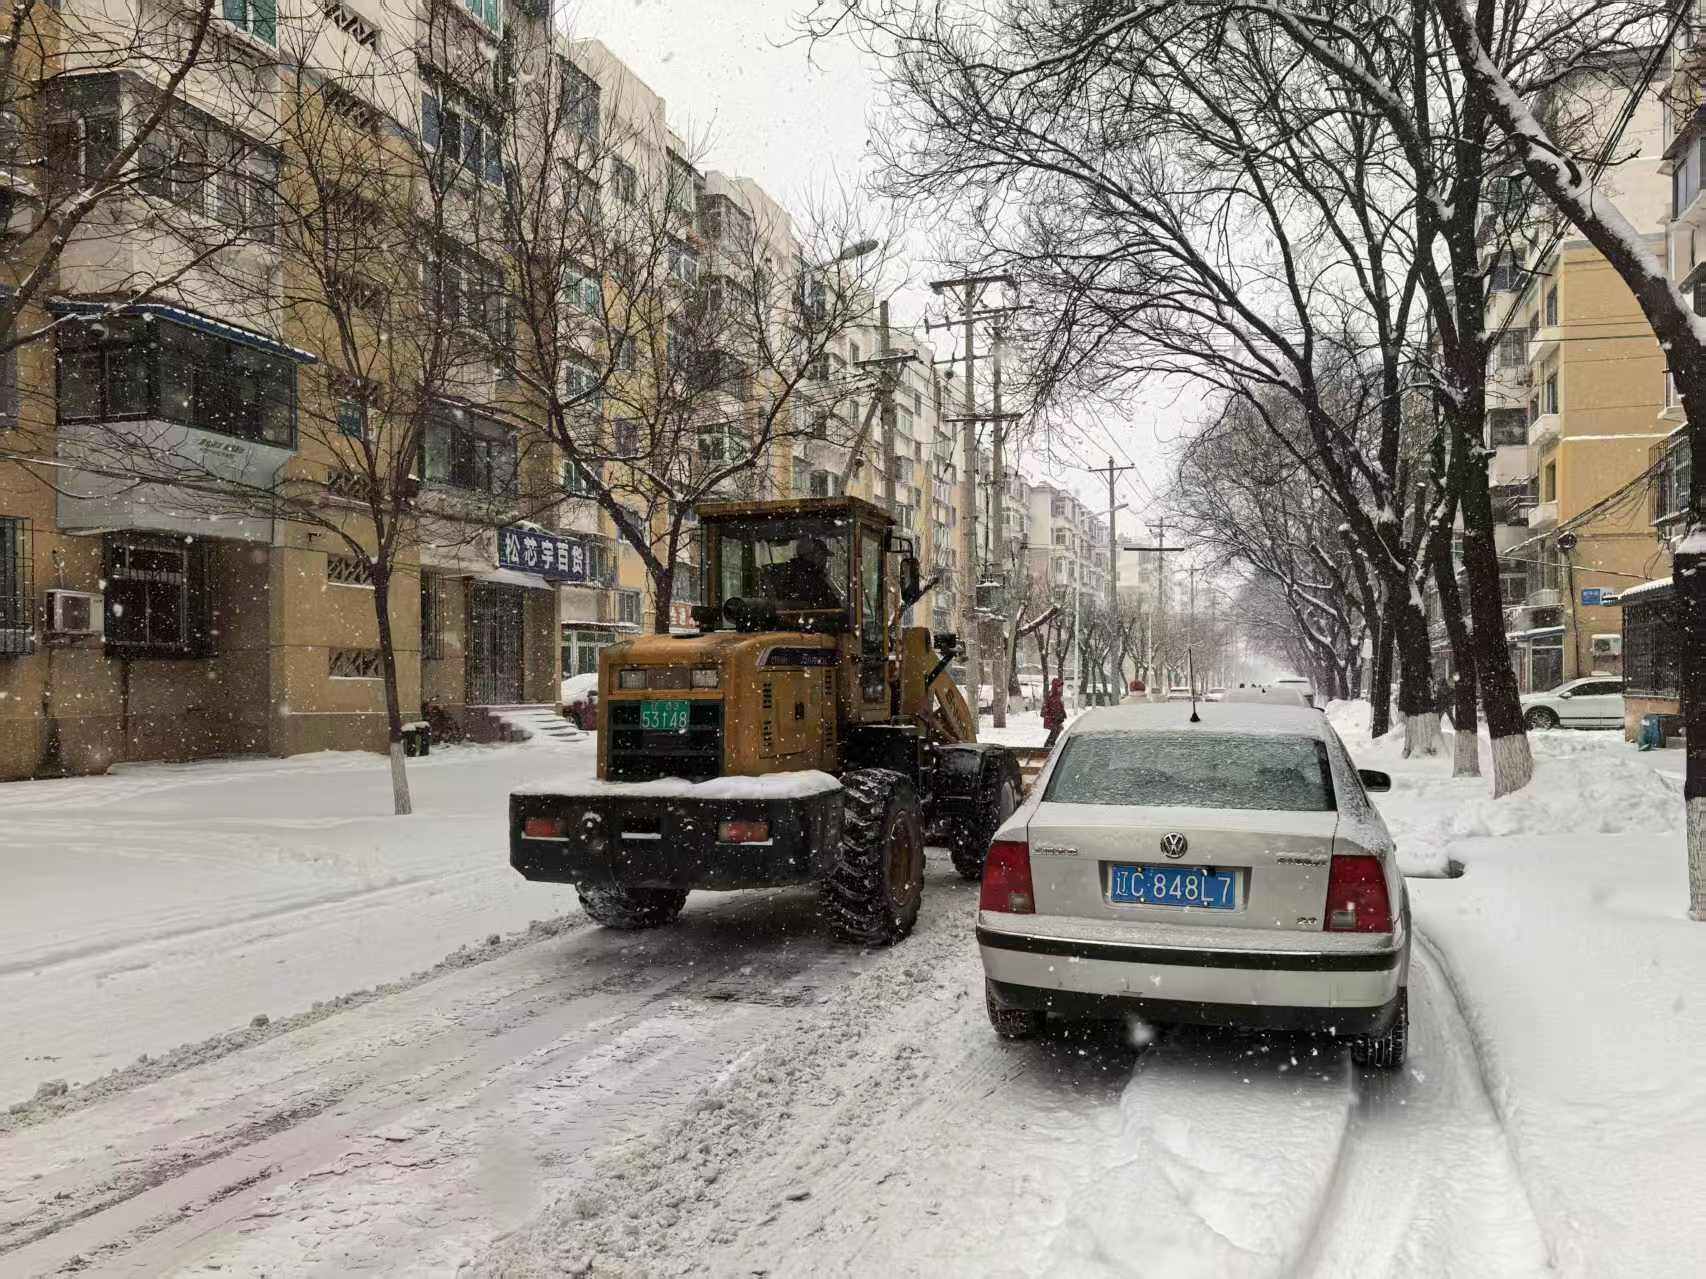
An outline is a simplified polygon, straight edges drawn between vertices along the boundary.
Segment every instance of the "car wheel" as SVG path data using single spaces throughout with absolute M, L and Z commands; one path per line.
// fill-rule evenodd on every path
M 1528 711 L 1524 717 L 1527 728 L 1531 730 L 1547 730 L 1556 729 L 1560 723 L 1559 716 L 1551 709 L 1544 707 L 1535 707 Z
M 910 782 L 900 774 L 886 769 L 861 769 L 844 774 L 842 838 L 831 867 L 820 887 L 820 902 L 830 926 L 843 940 L 870 946 L 890 945 L 909 935 L 921 910 L 924 846 L 917 796 Z
M 632 887 L 610 884 L 583 884 L 576 887 L 583 910 L 593 920 L 603 926 L 624 931 L 649 929 L 667 924 L 676 918 L 684 906 L 688 893 L 686 889 Z
M 1352 1045 L 1352 1060 L 1359 1066 L 1385 1070 L 1394 1070 L 1402 1066 L 1406 1058 L 1408 1021 L 1407 1006 L 1407 988 L 1400 988 L 1397 1010 L 1389 1027 L 1381 1035 L 1358 1038 Z
M 1014 1040 L 1031 1038 L 1041 1032 L 1046 1020 L 1046 1014 L 1035 1010 L 1007 1008 L 998 1004 L 989 983 L 986 981 L 986 1006 L 991 1024 L 997 1035 L 1004 1039 Z

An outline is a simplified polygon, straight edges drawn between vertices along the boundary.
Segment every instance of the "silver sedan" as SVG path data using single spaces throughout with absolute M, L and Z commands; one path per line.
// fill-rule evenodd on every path
M 1357 769 L 1325 716 L 1304 706 L 1222 703 L 1133 704 L 1091 711 L 1074 721 L 1026 800 L 997 832 L 985 861 L 977 928 L 991 1022 L 1004 1038 L 1035 1034 L 1050 1012 L 1320 1033 L 1346 1039 L 1358 1063 L 1395 1069 L 1405 1058 L 1410 927 L 1408 901 L 1389 832 L 1367 793 L 1390 789 L 1386 774 Z

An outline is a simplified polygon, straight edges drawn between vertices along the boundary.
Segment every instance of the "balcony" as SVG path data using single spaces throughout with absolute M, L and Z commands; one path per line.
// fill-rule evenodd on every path
M 1537 363 L 1556 352 L 1563 335 L 1561 325 L 1555 323 L 1531 327 L 1528 332 L 1528 357 L 1531 364 Z
M 1555 499 L 1551 501 L 1538 503 L 1528 513 L 1527 519 L 1528 527 L 1532 530 L 1550 529 L 1558 524 L 1558 503 Z
M 1557 413 L 1544 413 L 1531 420 L 1528 429 L 1528 446 L 1538 452 L 1556 442 L 1561 431 L 1561 415 Z
M 1532 609 L 1537 608 L 1553 608 L 1560 607 L 1562 602 L 1560 589 L 1555 588 L 1544 588 L 1529 592 L 1523 601 L 1523 607 Z

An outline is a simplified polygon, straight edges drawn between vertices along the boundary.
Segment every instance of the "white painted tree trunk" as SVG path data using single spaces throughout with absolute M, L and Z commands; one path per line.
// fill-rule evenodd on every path
M 394 799 L 394 815 L 407 815 L 412 813 L 412 805 L 405 764 L 404 745 L 401 740 L 391 741 L 389 750 Z
M 1440 748 L 1439 715 L 1435 710 L 1416 714 L 1405 715 L 1405 737 L 1403 757 L 1438 755 Z
M 1481 776 L 1478 751 L 1478 734 L 1457 729 L 1453 734 L 1454 742 L 1453 777 Z
M 1529 741 L 1525 733 L 1518 732 L 1504 737 L 1494 737 L 1491 742 L 1493 769 L 1493 797 L 1498 798 L 1523 788 L 1533 779 L 1533 759 Z
M 1690 918 L 1706 924 L 1706 796 L 1689 798 L 1685 804 L 1688 851 L 1690 903 Z

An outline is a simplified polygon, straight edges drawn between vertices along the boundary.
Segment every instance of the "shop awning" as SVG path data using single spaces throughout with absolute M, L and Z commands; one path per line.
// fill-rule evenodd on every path
M 1526 643 L 1545 638 L 1562 637 L 1565 632 L 1564 626 L 1554 626 L 1536 628 L 1515 632 L 1507 632 L 1506 640 L 1519 643 Z
M 1618 603 L 1625 606 L 1642 600 L 1670 593 L 1673 588 L 1673 580 L 1670 576 L 1645 582 L 1620 592 L 1617 598 Z
M 487 583 L 516 586 L 537 590 L 555 590 L 555 584 L 547 581 L 543 577 L 508 569 L 495 568 L 471 575 L 473 580 Z

